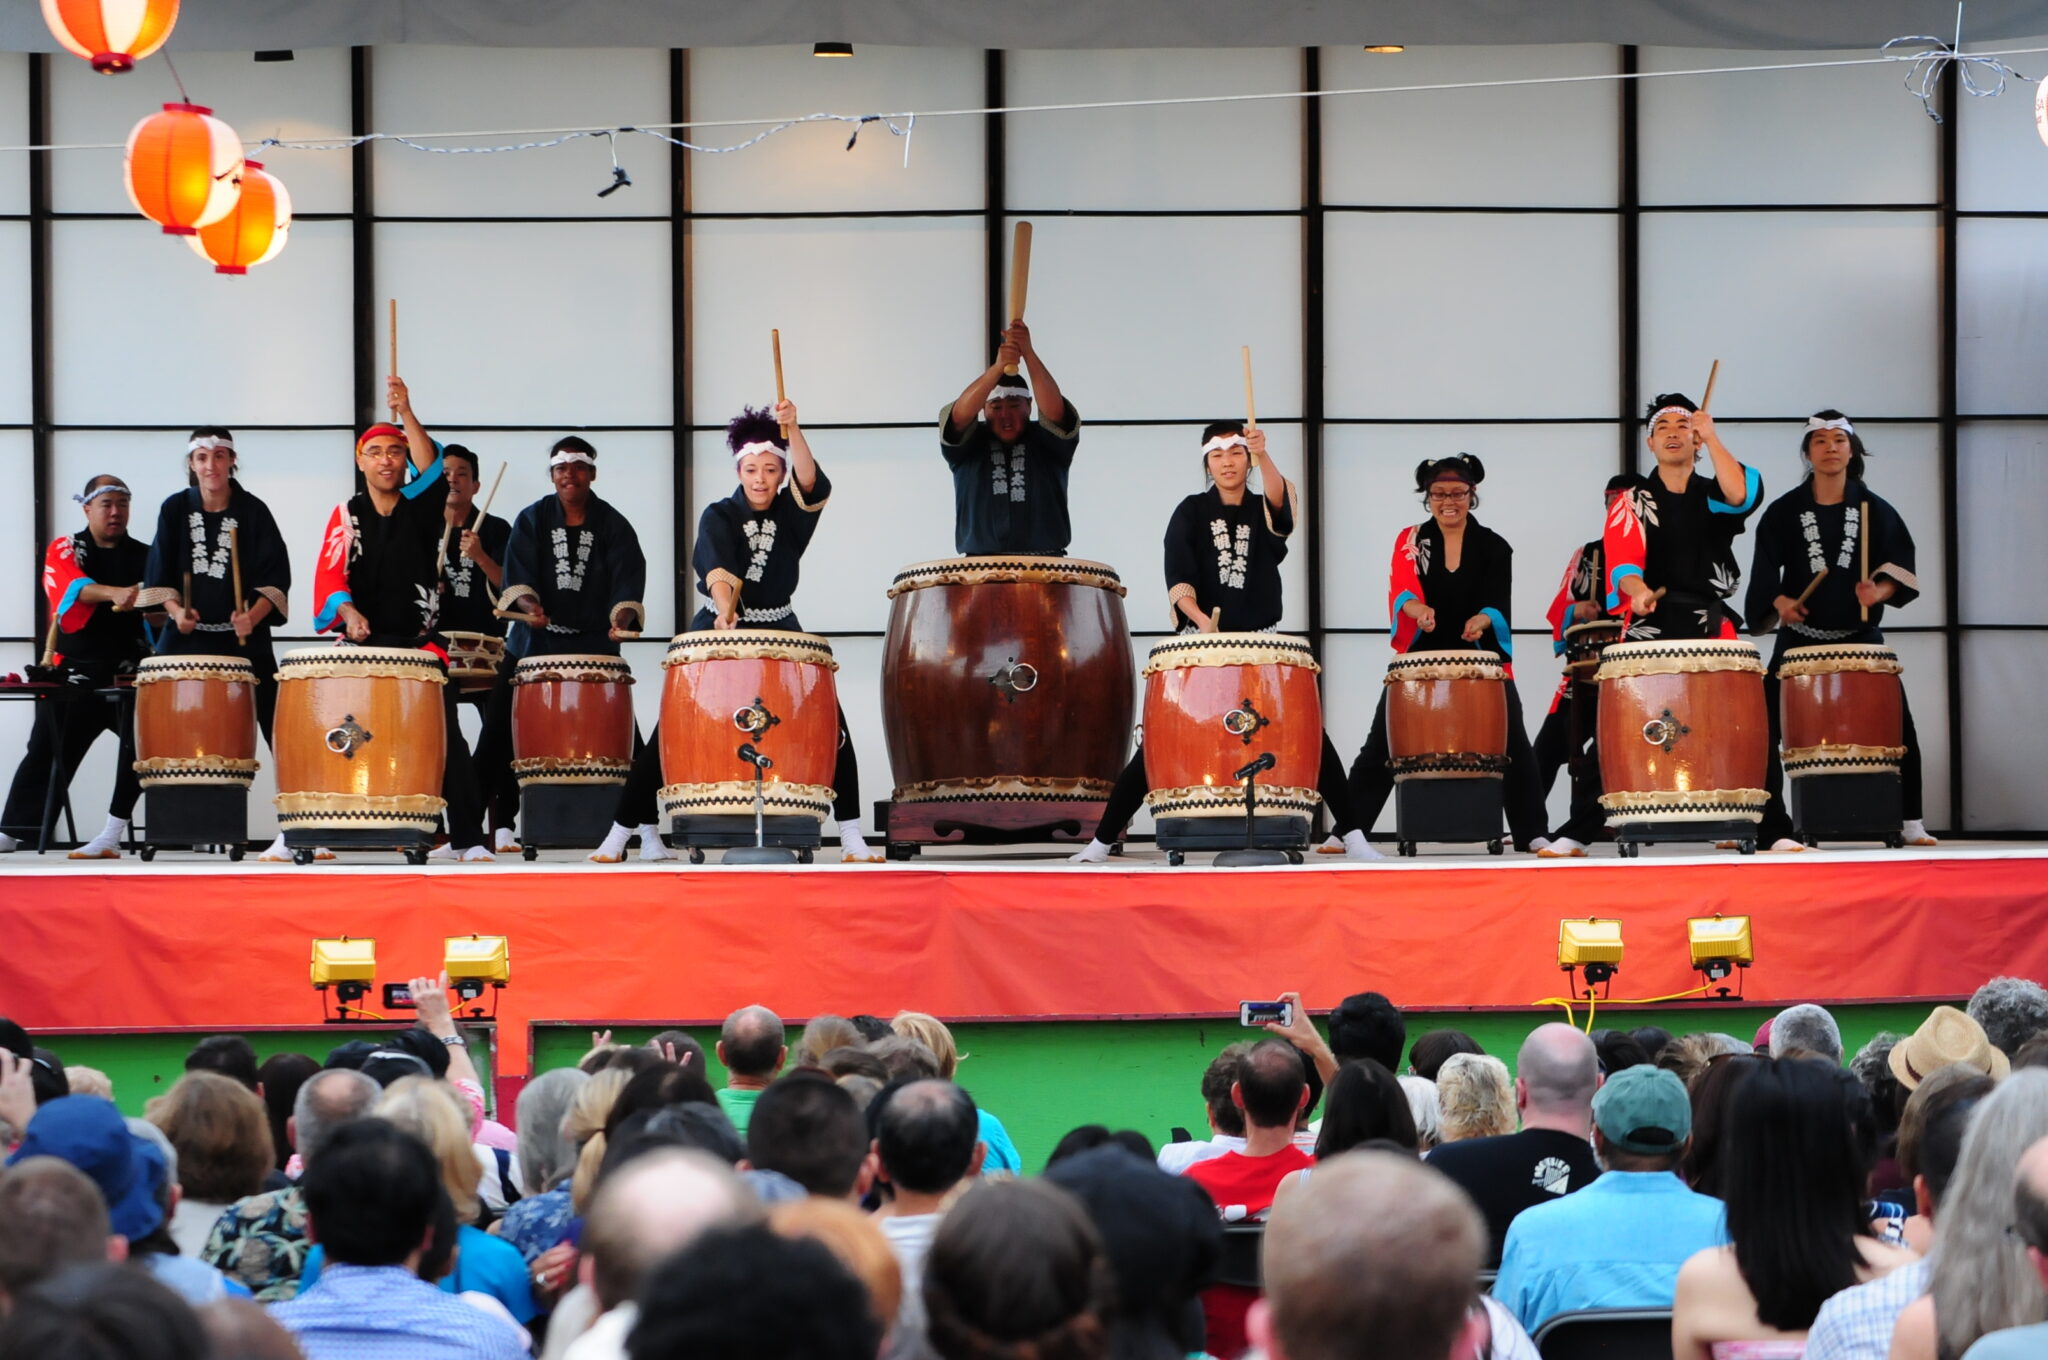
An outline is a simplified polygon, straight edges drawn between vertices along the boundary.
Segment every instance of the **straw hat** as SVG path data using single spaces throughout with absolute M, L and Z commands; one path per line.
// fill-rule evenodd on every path
M 1891 1072 L 1911 1091 L 1936 1070 L 1949 1064 L 1964 1063 L 2000 1080 L 2011 1073 L 2008 1056 L 1991 1045 L 1982 1027 L 1962 1011 L 1950 1006 L 1937 1006 L 1913 1034 L 1894 1045 L 1888 1059 Z

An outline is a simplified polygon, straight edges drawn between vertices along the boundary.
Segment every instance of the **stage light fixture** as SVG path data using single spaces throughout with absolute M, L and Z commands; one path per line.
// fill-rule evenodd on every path
M 486 987 L 503 988 L 509 982 L 509 942 L 507 937 L 471 934 L 445 938 L 444 968 L 459 999 L 463 1002 L 472 1002 L 481 997 Z
M 1624 952 L 1620 921 L 1609 919 L 1561 919 L 1558 943 L 1558 964 L 1562 970 L 1583 972 L 1587 984 L 1603 984 L 1609 982 L 1618 970 Z
M 1705 988 L 1733 975 L 1737 969 L 1746 969 L 1755 961 L 1750 916 L 1724 916 L 1717 914 L 1708 918 L 1691 918 L 1686 922 L 1691 966 L 1703 976 Z M 1730 989 L 1722 986 L 1718 993 L 1724 997 L 1730 995 Z M 1740 996 L 1739 984 L 1734 994 Z
M 367 995 L 376 973 L 376 943 L 374 939 L 344 937 L 312 940 L 310 979 L 315 990 L 323 993 L 331 988 L 344 1007 L 360 1001 Z
M 854 54 L 852 44 L 843 42 L 815 42 L 812 56 L 820 58 L 851 58 Z

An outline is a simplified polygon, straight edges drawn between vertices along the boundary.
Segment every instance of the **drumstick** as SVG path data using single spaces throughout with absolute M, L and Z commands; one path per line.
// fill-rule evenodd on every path
M 1023 321 L 1028 291 L 1032 234 L 1032 224 L 1026 220 L 1015 223 L 1013 235 L 1012 268 L 1009 294 L 1010 302 L 1010 321 Z M 1006 376 L 1018 373 L 1018 364 L 1007 364 L 1004 368 Z
M 532 624 L 532 616 L 524 611 L 493 608 L 491 615 L 495 618 Z
M 230 554 L 236 614 L 242 613 L 245 608 L 241 568 L 239 559 L 238 528 L 231 526 L 229 531 L 230 537 Z M 246 647 L 248 639 L 246 635 L 238 634 L 238 645 Z
M 181 602 L 183 608 L 196 611 L 196 606 L 193 601 L 193 573 L 188 570 L 183 575 L 183 592 Z
M 55 665 L 57 641 L 60 627 L 60 617 L 53 608 L 43 657 L 42 665 L 47 668 Z
M 1715 358 L 1710 369 L 1710 374 L 1703 397 L 1698 409 L 1703 412 L 1708 412 L 1715 384 L 1718 374 L 1719 360 Z
M 394 377 L 398 375 L 398 312 L 396 298 L 388 299 L 389 359 L 389 374 Z
M 779 337 L 779 329 L 771 328 L 771 344 L 778 405 L 786 400 L 783 365 Z M 790 435 L 790 427 L 786 423 L 780 425 L 780 434 L 786 442 Z
M 1795 598 L 1795 604 L 1804 607 L 1809 599 L 1825 577 L 1829 574 L 1829 569 L 1823 564 L 1816 572 L 1802 591 L 1800 595 Z
M 483 518 L 487 516 L 508 466 L 508 462 L 501 461 L 501 465 L 483 505 L 477 516 L 476 523 L 480 525 Z
M 1256 418 L 1254 398 L 1252 363 L 1249 346 L 1245 345 L 1242 349 L 1247 416 L 1246 427 L 1248 431 L 1256 428 Z
M 1870 580 L 1869 553 L 1869 518 L 1868 503 L 1867 499 L 1860 503 L 1859 524 L 1860 552 L 1860 566 L 1861 580 L 1866 583 Z M 1869 619 L 1869 605 L 1860 603 L 1860 618 L 1866 623 Z

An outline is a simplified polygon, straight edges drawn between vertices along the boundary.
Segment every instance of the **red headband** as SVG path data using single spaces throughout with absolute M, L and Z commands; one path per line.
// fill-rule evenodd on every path
M 1470 486 L 1473 482 L 1471 475 L 1462 466 L 1453 466 L 1440 469 L 1430 477 L 1428 484 L 1432 486 L 1440 482 L 1450 481 Z
M 388 423 L 379 423 L 371 426 L 362 433 L 356 442 L 356 450 L 359 454 L 364 445 L 373 439 L 381 437 L 397 439 L 401 443 L 407 443 L 405 432 L 398 427 Z

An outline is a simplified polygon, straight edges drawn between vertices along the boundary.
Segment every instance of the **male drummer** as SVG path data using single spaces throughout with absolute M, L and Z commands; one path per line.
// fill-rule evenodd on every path
M 942 411 L 941 450 L 953 474 L 956 506 L 955 550 L 962 555 L 1013 553 L 1063 555 L 1072 536 L 1067 500 L 1069 470 L 1078 444 L 1080 419 L 1033 346 L 1029 330 L 1020 319 L 1005 328 L 997 360 Z M 1030 420 L 1033 384 L 1038 394 L 1038 420 Z
M 1538 761 L 1538 779 L 1546 797 L 1560 767 L 1567 767 L 1571 794 L 1569 819 L 1536 852 L 1540 858 L 1584 857 L 1587 845 L 1601 833 L 1604 817 L 1597 800 L 1602 792 L 1594 737 L 1597 731 L 1598 690 L 1588 677 L 1574 677 L 1568 669 L 1561 680 L 1550 710 L 1532 745 Z M 1602 541 L 1597 538 L 1576 549 L 1548 613 L 1556 654 L 1567 655 L 1567 629 L 1601 618 Z M 1604 505 L 1611 511 L 1618 496 L 1632 487 L 1635 478 L 1618 474 L 1607 482 Z
M 100 732 L 114 730 L 118 741 L 116 777 L 105 828 L 69 857 L 75 859 L 117 859 L 140 788 L 133 764 L 133 703 L 110 704 L 89 696 L 90 691 L 113 684 L 117 669 L 149 654 L 142 613 L 132 610 L 151 546 L 126 534 L 132 495 L 118 476 L 92 477 L 77 500 L 85 510 L 85 528 L 53 540 L 46 550 L 43 580 L 48 605 L 58 624 L 55 652 L 65 670 L 84 679 L 86 694 L 39 705 L 26 752 L 16 771 L 0 820 L 0 852 L 15 850 L 20 842 L 38 836 L 54 761 L 60 767 L 59 786 L 66 787 Z
M 447 484 L 441 564 L 443 582 L 441 629 L 503 637 L 507 624 L 496 616 L 494 605 L 503 580 L 510 523 L 495 514 L 478 517 L 475 502 L 480 485 L 479 458 L 464 445 L 450 443 L 442 448 L 443 474 Z M 518 786 L 508 767 L 498 787 L 479 790 L 488 804 L 498 853 L 518 850 L 514 829 L 518 808 Z M 457 695 L 482 709 L 486 694 Z
M 341 632 L 350 643 L 375 647 L 418 648 L 446 659 L 437 632 L 441 599 L 438 557 L 448 486 L 438 449 L 412 411 L 406 384 L 395 374 L 387 379 L 387 404 L 404 428 L 386 423 L 372 425 L 356 442 L 356 465 L 364 487 L 331 514 L 315 574 L 316 632 Z M 453 846 L 465 861 L 491 861 L 494 857 L 485 844 L 469 752 L 460 735 L 453 686 L 443 686 L 444 714 L 448 740 L 442 792 Z

